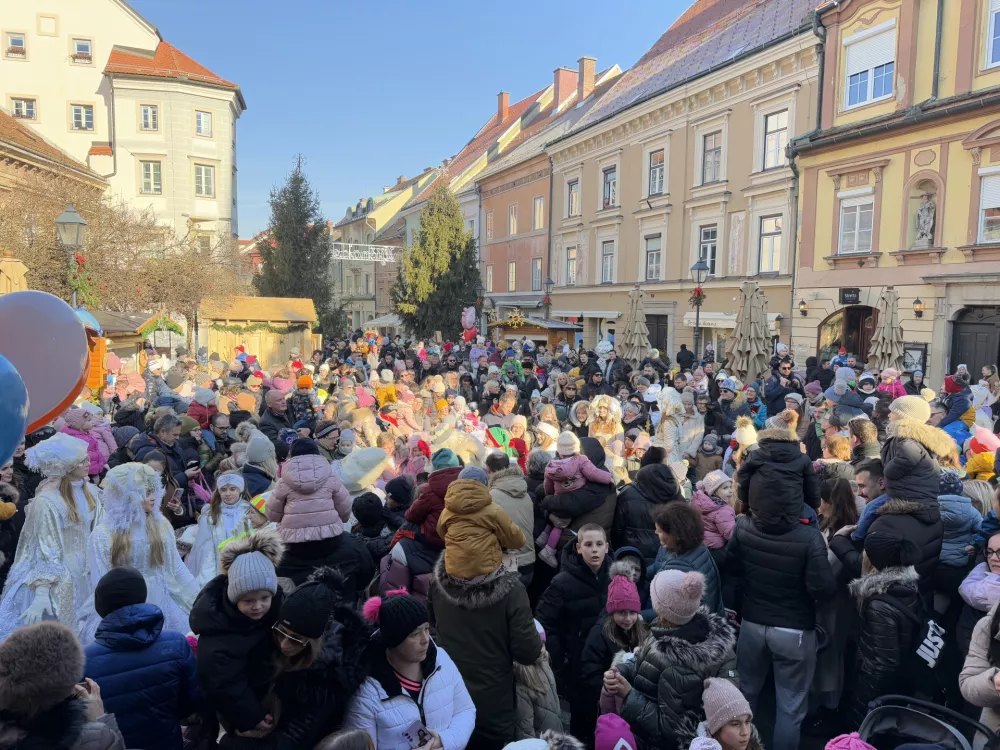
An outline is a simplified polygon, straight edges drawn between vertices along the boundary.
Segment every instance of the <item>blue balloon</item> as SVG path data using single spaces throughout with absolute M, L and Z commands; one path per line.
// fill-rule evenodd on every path
M 28 394 L 21 376 L 12 363 L 4 356 L 0 354 L 0 466 L 4 466 L 11 460 L 16 449 L 24 436 L 28 420 Z

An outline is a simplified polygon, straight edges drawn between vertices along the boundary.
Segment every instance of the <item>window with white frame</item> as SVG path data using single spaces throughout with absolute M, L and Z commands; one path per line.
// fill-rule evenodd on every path
M 716 224 L 700 226 L 699 247 L 699 260 L 703 260 L 709 266 L 708 275 L 715 275 L 716 271 L 717 239 L 718 229 Z
M 788 109 L 764 116 L 764 160 L 763 165 L 764 169 L 770 169 L 786 165 L 785 151 L 788 141 Z
M 508 228 L 507 232 L 508 236 L 513 236 L 517 234 L 517 204 L 510 204 L 508 207 Z
M 195 164 L 195 196 L 215 198 L 215 167 L 210 165 Z
M 146 131 L 154 131 L 158 130 L 158 105 L 145 104 L 140 106 L 141 121 L 140 126 L 141 130 Z
M 75 105 L 71 105 L 72 125 L 72 130 L 92 131 L 94 128 L 94 113 L 93 106 L 89 105 Z
M 211 235 L 207 234 L 201 234 L 196 237 L 196 248 L 199 254 L 203 253 L 207 254 L 211 252 Z
M 207 137 L 212 137 L 213 118 L 212 113 L 204 111 L 195 111 L 195 131 L 198 136 Z
M 990 0 L 989 9 L 987 49 L 987 65 L 990 67 L 1000 65 L 1000 0 Z
M 466 219 L 466 231 L 470 233 L 474 233 L 475 226 L 474 219 Z
M 533 230 L 540 230 L 544 228 L 544 197 L 538 196 L 533 198 L 533 207 L 532 216 Z
M 702 182 L 704 184 L 716 182 L 721 179 L 722 137 L 721 130 L 703 136 Z
M 12 98 L 11 103 L 12 114 L 15 118 L 32 120 L 36 120 L 36 100 L 24 98 Z
M 603 170 L 603 208 L 609 208 L 617 205 L 617 166 L 612 166 Z
M 646 281 L 659 281 L 661 277 L 661 235 L 645 237 L 646 265 Z
M 846 54 L 845 107 L 850 108 L 881 100 L 891 98 L 893 91 L 896 34 L 894 26 L 880 31 L 873 29 L 858 34 L 845 40 Z
M 1000 243 L 1000 175 L 990 175 L 981 177 L 980 217 L 978 243 Z
M 531 287 L 532 291 L 541 291 L 542 287 L 542 258 L 532 258 L 531 263 Z
M 508 268 L 507 291 L 512 292 L 516 291 L 516 262 L 512 261 L 508 261 Z
M 869 253 L 872 249 L 872 237 L 874 209 L 873 195 L 867 195 L 851 198 L 841 199 L 839 241 L 838 254 Z
M 491 210 L 486 212 L 485 216 L 486 220 L 486 240 L 493 240 L 493 213 Z
M 74 38 L 72 44 L 73 51 L 72 56 L 73 61 L 79 64 L 92 64 L 92 43 L 90 39 Z
M 758 273 L 777 272 L 780 267 L 782 236 L 782 215 L 761 217 L 758 248 Z
M 663 149 L 649 153 L 648 186 L 648 196 L 659 195 L 663 194 L 665 163 L 665 154 Z
M 567 197 L 568 217 L 575 217 L 580 215 L 580 187 L 579 180 L 573 180 L 567 183 Z
M 565 285 L 570 286 L 575 285 L 577 276 L 577 247 L 570 247 L 566 249 L 565 276 Z
M 149 195 L 158 195 L 162 194 L 162 166 L 160 161 L 145 161 L 140 161 L 141 179 L 141 193 Z
M 24 33 L 18 32 L 8 32 L 6 35 L 6 46 L 5 53 L 7 58 L 26 58 L 26 37 Z
M 611 240 L 602 241 L 601 270 L 601 279 L 602 283 L 610 283 L 614 281 L 615 242 Z
M 485 283 L 484 285 L 487 293 L 493 293 L 493 266 L 487 264 L 485 274 Z

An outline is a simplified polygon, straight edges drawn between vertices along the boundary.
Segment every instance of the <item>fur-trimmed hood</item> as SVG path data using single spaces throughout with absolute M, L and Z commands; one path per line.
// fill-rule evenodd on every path
M 735 650 L 736 636 L 732 628 L 723 617 L 715 614 L 703 606 L 690 622 L 680 627 L 667 629 L 654 625 L 651 629 L 651 636 L 640 650 L 639 658 L 645 658 L 649 652 L 656 652 L 665 663 L 681 665 L 693 671 L 701 669 L 707 664 L 722 664 L 727 660 L 727 656 Z
M 757 433 L 758 445 L 765 441 L 793 443 L 798 444 L 800 441 L 798 435 L 794 432 L 788 429 L 775 428 L 763 429 Z
M 445 569 L 445 555 L 440 555 L 432 572 L 431 582 L 450 603 L 461 608 L 473 610 L 489 608 L 505 600 L 519 580 L 516 570 L 503 569 L 496 575 L 487 576 L 485 580 L 477 582 L 462 579 L 449 575 Z
M 284 557 L 285 547 L 277 530 L 263 529 L 249 536 L 227 544 L 220 554 L 220 573 L 226 574 L 234 561 L 240 555 L 252 552 L 259 552 L 265 555 L 276 568 Z
M 18 720 L 8 715 L 0 716 L 0 747 L 55 750 L 69 750 L 75 747 L 83 732 L 86 722 L 84 702 L 68 697 L 52 708 L 29 719 Z
M 904 515 L 913 516 L 923 524 L 932 524 L 940 521 L 940 509 L 938 504 L 934 504 L 897 498 L 891 498 L 878 509 L 877 513 L 879 517 L 896 515 L 900 516 Z
M 906 439 L 914 440 L 935 456 L 948 456 L 956 447 L 956 443 L 946 432 L 939 428 L 911 419 L 903 419 L 889 422 L 887 429 L 889 438 Z
M 512 497 L 519 497 L 527 495 L 527 483 L 524 474 L 516 464 L 513 464 L 507 468 L 490 474 L 487 487 L 491 490 L 496 489 L 501 492 Z
M 569 410 L 568 415 L 569 422 L 576 428 L 582 427 L 584 423 L 578 419 L 576 413 L 577 407 L 581 404 L 585 404 L 588 409 L 588 415 L 587 420 L 589 423 L 590 416 L 592 409 L 590 402 L 583 400 L 578 400 L 572 404 Z
M 900 585 L 916 590 L 919 579 L 919 575 L 914 566 L 891 567 L 876 571 L 855 580 L 848 585 L 851 593 L 858 601 L 859 605 L 870 598 L 887 593 L 891 587 Z

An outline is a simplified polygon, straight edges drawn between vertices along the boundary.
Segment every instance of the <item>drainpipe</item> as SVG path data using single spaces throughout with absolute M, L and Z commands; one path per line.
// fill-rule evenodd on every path
M 796 307 L 795 299 L 798 245 L 799 217 L 798 201 L 799 197 L 800 173 L 795 160 L 798 152 L 792 143 L 786 148 L 787 158 L 793 177 L 792 195 L 793 199 L 791 246 L 791 281 L 789 311 L 789 347 L 791 348 L 792 337 L 791 335 Z
M 814 129 L 820 130 L 822 126 L 822 111 L 824 95 L 825 81 L 825 46 L 827 34 L 827 30 L 820 20 L 820 15 L 818 11 L 814 11 L 812 28 L 813 34 L 820 40 L 817 44 L 818 68 L 817 115 Z M 939 0 L 939 8 L 941 0 Z
M 554 177 L 553 161 L 551 155 L 548 156 L 550 169 L 549 182 L 548 211 L 548 226 L 546 252 L 546 279 L 552 278 L 551 269 L 552 233 L 553 211 Z M 546 308 L 546 315 L 551 319 L 551 304 Z M 543 279 L 543 294 L 545 285 Z
M 101 176 L 104 178 L 109 178 L 115 176 L 117 172 L 117 156 L 118 152 L 115 135 L 115 106 L 114 85 L 112 76 L 105 74 L 109 82 L 110 88 L 110 107 L 109 140 L 112 148 L 113 166 L 113 171 L 109 174 Z
M 937 5 L 936 30 L 932 87 L 931 99 L 934 100 L 938 99 L 942 42 L 943 25 L 944 0 L 938 0 Z

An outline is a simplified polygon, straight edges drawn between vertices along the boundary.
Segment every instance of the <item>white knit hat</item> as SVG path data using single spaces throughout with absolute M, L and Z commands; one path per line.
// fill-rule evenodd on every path
M 561 457 L 567 457 L 579 453 L 580 449 L 580 442 L 578 437 L 573 432 L 565 431 L 558 435 L 556 448 L 557 454 Z
M 251 464 L 259 464 L 271 458 L 276 458 L 276 453 L 273 443 L 262 432 L 256 431 L 252 433 L 247 445 L 247 462 Z
M 349 493 L 357 493 L 373 484 L 384 470 L 388 462 L 388 454 L 382 448 L 371 447 L 354 451 L 341 461 L 341 477 Z
M 383 369 L 380 373 L 380 378 L 383 383 L 387 384 L 391 384 L 394 380 L 394 376 L 392 371 L 388 369 Z
M 60 477 L 64 476 L 88 459 L 88 444 L 82 440 L 60 432 L 30 448 L 25 451 L 26 464 L 29 469 L 36 471 L 47 477 Z
M 536 431 L 541 433 L 553 440 L 558 440 L 559 434 L 558 429 L 549 423 L 541 422 L 535 427 Z
M 732 436 L 737 442 L 742 449 L 757 444 L 757 433 L 750 418 L 741 416 L 737 419 L 736 428 Z

